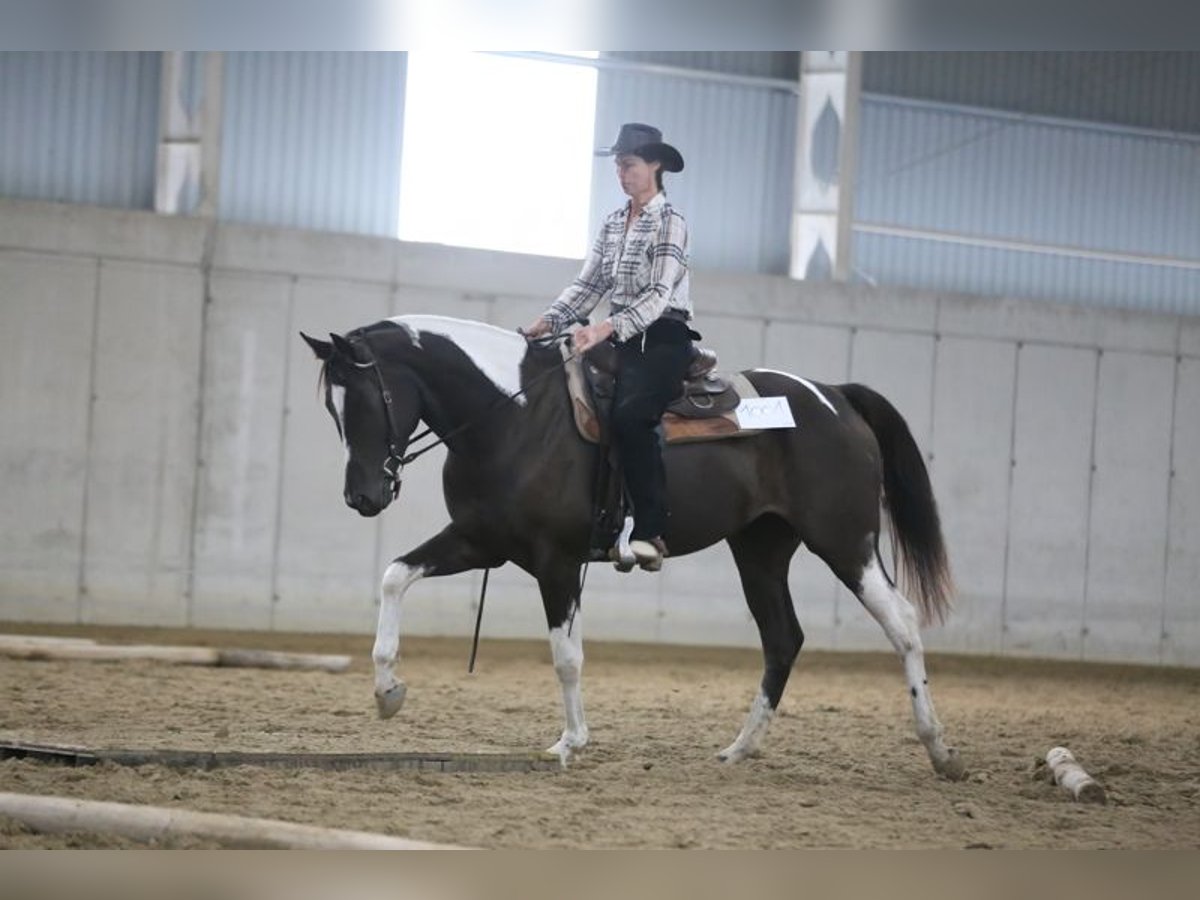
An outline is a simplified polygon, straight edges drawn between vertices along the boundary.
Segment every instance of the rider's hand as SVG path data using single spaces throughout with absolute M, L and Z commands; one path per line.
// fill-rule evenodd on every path
M 521 332 L 528 339 L 536 339 L 548 334 L 552 331 L 552 325 L 545 317 L 538 317 Z
M 611 337 L 615 329 L 607 319 L 596 324 L 587 326 L 574 331 L 573 339 L 576 352 L 583 353 Z

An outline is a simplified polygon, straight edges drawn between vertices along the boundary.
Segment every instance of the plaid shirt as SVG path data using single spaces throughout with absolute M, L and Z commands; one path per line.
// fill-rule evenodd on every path
M 609 319 L 619 340 L 627 340 L 641 333 L 668 310 L 689 321 L 693 312 L 689 296 L 688 257 L 688 236 L 685 220 L 666 200 L 660 191 L 646 206 L 626 231 L 630 203 L 607 217 L 577 277 L 558 297 L 544 315 L 556 332 L 580 316 L 586 316 L 607 295 L 610 301 Z

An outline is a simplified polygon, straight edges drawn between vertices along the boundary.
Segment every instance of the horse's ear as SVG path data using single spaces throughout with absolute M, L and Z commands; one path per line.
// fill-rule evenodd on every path
M 333 348 L 336 352 L 350 360 L 354 359 L 354 351 L 352 345 L 343 337 L 335 333 L 330 333 Z
M 300 331 L 301 336 L 313 351 L 317 358 L 323 361 L 327 361 L 333 353 L 333 344 L 313 338 Z

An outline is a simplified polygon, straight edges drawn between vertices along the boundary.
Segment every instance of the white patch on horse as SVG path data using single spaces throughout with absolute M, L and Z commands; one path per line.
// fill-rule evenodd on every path
M 345 421 L 345 387 L 341 385 L 329 385 L 331 403 L 336 413 L 339 432 L 342 438 L 347 461 L 349 460 L 350 452 Z
M 565 728 L 558 742 L 546 751 L 558 755 L 564 767 L 568 764 L 573 752 L 583 748 L 587 744 L 589 735 L 584 715 L 580 682 L 583 659 L 581 616 L 577 609 L 572 620 L 565 625 L 551 629 L 549 634 L 554 667 L 562 689 L 565 720 Z
M 380 593 L 380 606 L 376 637 L 372 653 L 375 672 L 375 694 L 380 717 L 388 718 L 396 713 L 403 703 L 406 688 L 403 682 L 396 678 L 393 669 L 399 657 L 399 649 L 402 599 L 409 587 L 427 573 L 425 567 L 411 567 L 397 560 L 389 565 L 382 579 Z
M 744 726 L 735 741 L 718 755 L 721 760 L 727 762 L 736 762 L 756 754 L 771 722 L 774 712 L 766 695 L 760 690 L 753 701 Z
M 521 364 L 528 346 L 522 335 L 479 322 L 432 315 L 405 315 L 393 317 L 390 321 L 412 331 L 436 334 L 448 339 L 461 349 L 490 381 L 507 396 L 512 397 L 521 391 Z M 515 396 L 515 402 L 524 406 L 524 395 Z M 418 339 L 415 344 L 420 347 Z
M 420 340 L 419 332 L 410 324 L 401 317 L 396 317 L 391 320 L 404 329 L 408 334 L 413 345 L 417 349 L 423 349 Z
M 838 414 L 836 409 L 815 384 L 808 380 L 799 376 L 789 373 L 771 369 L 759 368 L 752 371 L 773 374 L 788 378 L 799 383 L 813 393 L 820 401 L 825 406 L 836 415 Z

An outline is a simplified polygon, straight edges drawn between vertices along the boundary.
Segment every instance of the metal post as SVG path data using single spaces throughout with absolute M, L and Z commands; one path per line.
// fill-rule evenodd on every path
M 853 214 L 853 186 L 856 166 L 862 55 L 857 51 L 805 51 L 802 55 L 790 274 L 795 279 L 824 280 L 847 280 L 851 272 L 851 226 Z
M 222 105 L 222 54 L 185 51 L 170 51 L 162 53 L 162 63 L 155 210 L 161 214 L 214 216 L 216 212 Z

